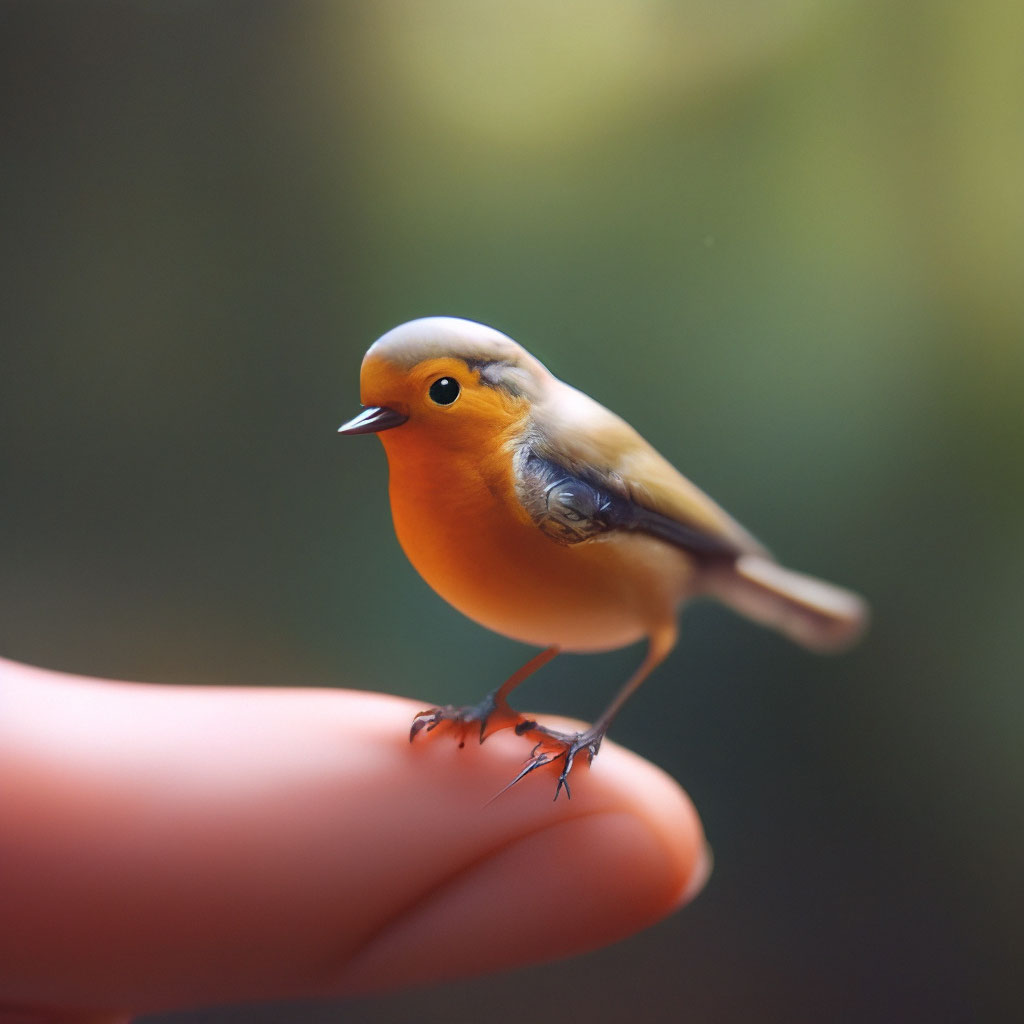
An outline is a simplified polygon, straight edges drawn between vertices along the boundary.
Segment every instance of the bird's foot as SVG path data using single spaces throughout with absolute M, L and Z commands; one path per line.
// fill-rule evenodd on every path
M 583 732 L 564 733 L 529 722 L 515 727 L 517 734 L 539 735 L 540 739 L 534 747 L 523 769 L 501 792 L 505 792 L 532 772 L 546 765 L 561 761 L 554 799 L 557 800 L 563 788 L 568 799 L 572 799 L 568 778 L 580 753 L 586 753 L 588 768 L 599 750 L 606 730 L 594 727 Z
M 518 734 L 537 728 L 537 723 L 513 710 L 496 690 L 476 704 L 462 706 L 448 705 L 431 708 L 420 712 L 414 717 L 410 731 L 410 743 L 423 730 L 429 733 L 439 728 L 444 732 L 449 732 L 458 739 L 460 748 L 464 746 L 467 738 L 474 730 L 478 730 L 479 742 L 483 742 L 489 735 L 506 728 L 514 728 Z

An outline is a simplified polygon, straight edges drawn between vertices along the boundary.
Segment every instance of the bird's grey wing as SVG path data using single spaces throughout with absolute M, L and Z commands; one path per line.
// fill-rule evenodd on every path
M 614 531 L 629 531 L 649 534 L 682 548 L 704 563 L 733 561 L 743 552 L 733 544 L 712 534 L 654 511 L 607 487 L 598 479 L 572 471 L 558 462 L 542 456 L 527 445 L 518 451 L 515 461 L 517 494 L 524 507 L 541 530 L 559 543 L 574 544 Z
M 586 487 L 605 497 L 607 503 L 597 511 L 596 522 L 605 524 L 604 529 L 628 529 L 649 533 L 696 553 L 733 558 L 746 553 L 767 555 L 765 548 L 697 486 L 690 482 L 625 421 L 573 387 L 553 379 L 543 400 L 535 404 L 531 425 L 517 459 L 521 497 L 536 490 L 529 482 L 539 468 L 522 454 L 528 449 L 537 460 L 559 467 L 564 477 L 575 480 L 575 493 L 583 493 Z M 535 517 L 537 499 L 533 496 L 523 502 Z M 543 475 L 549 486 L 560 470 Z

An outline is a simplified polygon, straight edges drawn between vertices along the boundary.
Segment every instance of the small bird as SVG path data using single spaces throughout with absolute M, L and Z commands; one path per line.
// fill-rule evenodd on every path
M 404 323 L 383 335 L 368 349 L 361 367 L 361 413 L 338 429 L 343 434 L 379 433 L 388 458 L 390 500 L 396 533 L 406 555 L 427 583 L 450 604 L 486 628 L 543 650 L 477 705 L 433 707 L 415 716 L 409 738 L 444 725 L 464 743 L 469 732 L 478 730 L 480 742 L 499 729 L 510 728 L 536 741 L 530 756 L 510 786 L 545 764 L 561 761 L 555 793 L 571 796 L 568 779 L 578 754 L 592 761 L 617 711 L 676 645 L 678 608 L 687 598 L 707 594 L 813 650 L 844 649 L 860 635 L 867 618 L 866 604 L 854 593 L 781 567 L 759 542 L 678 471 L 624 420 L 560 379 L 510 337 L 479 323 L 450 317 L 428 317 Z M 506 701 L 513 688 L 562 651 L 599 653 L 647 638 L 647 654 L 598 720 L 582 732 L 558 732 L 514 711 Z

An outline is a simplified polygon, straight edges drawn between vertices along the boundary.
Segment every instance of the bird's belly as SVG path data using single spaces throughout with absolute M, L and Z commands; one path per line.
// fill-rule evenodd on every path
M 650 536 L 619 533 L 574 545 L 560 545 L 520 516 L 516 508 L 485 490 L 455 490 L 416 499 L 392 486 L 392 508 L 398 540 L 418 572 L 440 596 L 473 620 L 501 634 L 538 646 L 557 645 L 567 650 L 596 651 L 621 647 L 644 637 L 673 619 L 677 606 L 692 586 L 693 564 L 683 552 Z

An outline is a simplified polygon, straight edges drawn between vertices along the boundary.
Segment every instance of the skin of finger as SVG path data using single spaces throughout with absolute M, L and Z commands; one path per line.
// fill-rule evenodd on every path
M 506 732 L 460 750 L 448 737 L 406 738 L 415 705 L 397 698 L 349 691 L 180 687 L 104 682 L 0 663 L 0 916 L 0 1000 L 13 1004 L 144 1009 L 368 990 L 474 973 L 567 955 L 625 936 L 671 911 L 702 866 L 703 838 L 695 810 L 675 782 L 639 758 L 607 742 L 591 771 L 573 771 L 573 800 L 552 801 L 555 777 L 547 767 L 492 801 L 523 761 L 525 740 Z

